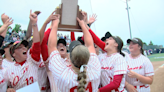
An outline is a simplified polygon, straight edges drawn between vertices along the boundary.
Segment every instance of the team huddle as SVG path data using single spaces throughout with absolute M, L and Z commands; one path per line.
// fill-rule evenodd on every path
M 65 39 L 57 39 L 57 33 L 60 16 L 59 14 L 55 14 L 54 15 L 55 11 L 49 16 L 39 31 L 37 26 L 38 16 L 40 12 L 34 12 L 30 11 L 30 21 L 29 25 L 32 29 L 27 35 L 26 39 L 19 41 L 4 43 L 3 44 L 3 40 L 6 34 L 8 26 L 12 24 L 13 20 L 3 13 L 1 16 L 2 22 L 4 23 L 0 30 L 0 45 L 2 45 L 0 51 L 0 92 L 15 92 L 19 89 L 27 86 L 33 83 L 38 82 L 41 92 L 150 92 L 150 85 L 153 81 L 154 70 L 152 64 L 148 58 L 143 55 L 143 44 L 140 38 L 127 39 L 127 43 L 129 44 L 129 48 L 130 54 L 122 51 L 123 43 L 122 39 L 118 36 L 114 36 L 108 32 L 101 39 L 89 28 L 94 21 L 95 23 L 96 15 L 94 15 L 87 20 L 87 13 L 82 11 L 83 19 L 76 18 L 82 30 L 83 36 L 76 41 L 74 36 L 74 32 L 71 32 L 71 39 L 72 41 L 67 52 L 67 45 Z M 51 22 L 51 26 L 46 30 L 46 26 Z M 33 29 L 33 39 L 29 39 L 31 35 Z M 101 53 L 99 53 L 99 48 L 101 48 Z

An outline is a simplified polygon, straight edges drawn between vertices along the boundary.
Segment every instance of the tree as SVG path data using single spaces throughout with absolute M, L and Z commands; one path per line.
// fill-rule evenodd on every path
M 13 30 L 17 32 L 17 34 L 19 30 L 22 30 L 20 29 L 21 25 L 17 24 L 15 24 L 15 28 Z
M 143 42 L 143 44 L 147 46 L 146 42 Z
M 149 45 L 153 45 L 152 41 L 150 41 Z

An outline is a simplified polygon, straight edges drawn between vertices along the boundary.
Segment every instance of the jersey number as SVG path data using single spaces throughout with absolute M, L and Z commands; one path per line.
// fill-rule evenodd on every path
M 33 77 L 32 76 L 28 79 L 27 77 L 26 79 L 27 85 L 31 84 L 35 81 L 33 81 Z
M 92 84 L 93 83 L 89 82 L 85 90 L 87 91 L 89 88 L 89 92 L 92 92 Z M 77 86 L 76 86 L 72 88 L 71 87 L 70 92 L 74 92 L 75 89 L 77 89 Z

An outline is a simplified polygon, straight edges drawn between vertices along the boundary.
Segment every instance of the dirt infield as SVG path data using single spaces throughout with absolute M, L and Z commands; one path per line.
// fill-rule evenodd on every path
M 163 67 L 159 67 L 164 64 L 164 61 L 159 61 L 157 62 L 152 62 L 152 63 L 154 67 L 155 72 L 153 84 L 149 87 L 151 87 L 151 92 L 164 92 L 164 65 Z

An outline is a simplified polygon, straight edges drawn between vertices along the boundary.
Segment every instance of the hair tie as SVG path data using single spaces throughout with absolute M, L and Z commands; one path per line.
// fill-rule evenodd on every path
M 83 72 L 85 67 L 87 67 L 87 65 L 82 65 L 80 68 L 80 72 Z

